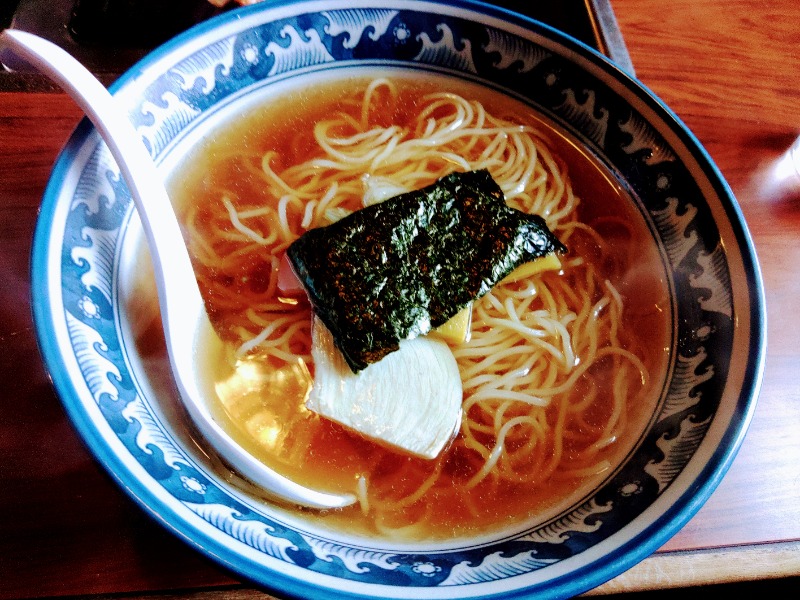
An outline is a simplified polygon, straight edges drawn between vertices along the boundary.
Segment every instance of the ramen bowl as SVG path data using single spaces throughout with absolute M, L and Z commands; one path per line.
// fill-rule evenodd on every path
M 452 535 L 400 537 L 347 524 L 333 511 L 300 510 L 274 500 L 216 457 L 215 450 L 196 434 L 172 388 L 166 361 L 139 341 L 140 305 L 152 305 L 138 219 L 114 161 L 88 121 L 80 124 L 59 158 L 44 199 L 33 247 L 34 314 L 43 357 L 68 414 L 96 457 L 139 504 L 174 533 L 245 580 L 279 596 L 361 598 L 571 597 L 597 586 L 628 569 L 660 547 L 692 517 L 720 482 L 741 444 L 754 409 L 764 363 L 764 296 L 752 243 L 736 201 L 706 152 L 678 118 L 642 85 L 592 49 L 540 23 L 481 3 L 333 0 L 322 2 L 272 2 L 238 9 L 200 25 L 155 50 L 119 79 L 112 90 L 175 191 L 181 188 L 182 167 L 200 146 L 261 105 L 282 106 L 272 119 L 290 118 L 301 105 L 279 100 L 324 85 L 376 76 L 416 81 L 489 99 L 502 97 L 527 111 L 569 152 L 589 160 L 638 226 L 654 259 L 632 289 L 646 298 L 658 286 L 659 329 L 642 337 L 658 340 L 658 365 L 623 450 L 592 475 L 591 484 L 575 487 L 539 509 L 527 508 L 511 522 L 461 529 Z M 577 190 L 585 172 L 578 168 L 573 173 Z M 583 204 L 602 203 L 602 198 L 584 197 Z

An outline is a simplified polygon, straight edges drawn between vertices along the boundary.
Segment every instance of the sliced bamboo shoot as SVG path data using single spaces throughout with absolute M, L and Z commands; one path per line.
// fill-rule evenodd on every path
M 306 404 L 309 409 L 379 442 L 425 458 L 435 458 L 453 437 L 459 428 L 461 419 L 462 385 L 457 363 L 448 345 L 443 341 L 427 336 L 401 341 L 399 349 L 357 373 L 353 372 L 335 345 L 331 334 L 320 320 L 315 316 L 312 333 L 312 354 L 314 361 L 314 383 Z

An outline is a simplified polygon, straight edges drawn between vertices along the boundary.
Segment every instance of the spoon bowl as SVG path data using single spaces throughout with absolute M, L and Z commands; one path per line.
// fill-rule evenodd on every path
M 116 106 L 113 96 L 86 68 L 65 51 L 49 41 L 25 32 L 7 30 L 0 33 L 0 47 L 4 46 L 57 83 L 81 108 L 96 128 L 115 159 L 137 209 L 151 254 L 164 333 L 173 376 L 180 396 L 193 423 L 222 459 L 241 475 L 278 500 L 311 508 L 326 509 L 346 506 L 356 501 L 353 495 L 329 493 L 307 488 L 274 471 L 240 447 L 215 421 L 203 399 L 195 358 L 198 331 L 205 329 L 211 330 L 205 308 L 179 224 L 156 166 L 133 126 Z

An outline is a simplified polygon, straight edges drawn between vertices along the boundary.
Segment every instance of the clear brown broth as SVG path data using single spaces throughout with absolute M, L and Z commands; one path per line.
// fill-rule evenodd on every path
M 454 91 L 463 95 L 471 94 L 495 112 L 515 115 L 520 122 L 537 122 L 550 130 L 553 149 L 568 164 L 575 193 L 581 198 L 580 219 L 595 228 L 613 246 L 629 249 L 632 243 L 640 260 L 626 267 L 613 282 L 626 304 L 626 327 L 638 336 L 637 350 L 651 373 L 650 388 L 645 401 L 627 406 L 625 436 L 609 446 L 603 455 L 612 468 L 580 479 L 552 477 L 545 485 L 503 485 L 488 492 L 482 488 L 454 495 L 435 488 L 406 511 L 392 517 L 391 524 L 400 538 L 446 539 L 506 527 L 517 527 L 528 520 L 548 517 L 584 494 L 593 485 L 608 475 L 635 443 L 652 414 L 666 367 L 669 324 L 668 289 L 658 253 L 647 227 L 624 188 L 593 156 L 534 114 L 529 108 L 496 92 L 454 83 Z M 242 446 L 277 470 L 307 486 L 333 491 L 353 491 L 361 471 L 376 466 L 378 486 L 382 472 L 387 473 L 387 486 L 412 489 L 420 481 L 390 480 L 400 464 L 426 473 L 437 463 L 456 488 L 465 477 L 461 458 L 453 447 L 431 462 L 387 449 L 303 409 L 306 388 L 302 378 L 270 383 L 272 397 L 264 398 L 262 392 L 245 398 L 244 403 L 258 403 L 272 443 L 264 444 L 244 431 L 219 400 L 216 392 L 218 384 L 235 376 L 221 345 L 206 344 L 199 361 L 207 375 L 207 391 L 216 416 Z M 284 163 L 302 159 L 309 151 L 311 138 L 293 135 L 340 105 L 351 94 L 352 80 L 327 84 L 312 92 L 296 93 L 240 116 L 216 131 L 173 174 L 170 191 L 177 204 L 219 202 L 213 193 L 222 186 L 260 198 L 258 182 L 219 159 L 233 148 L 257 154 L 276 149 Z M 377 534 L 376 523 L 357 506 L 341 510 L 305 513 L 304 518 L 318 519 L 327 526 L 370 535 Z M 139 333 L 140 352 L 155 361 L 167 361 L 159 327 L 152 326 Z M 400 86 L 407 103 L 400 103 L 398 113 L 386 117 L 403 122 L 404 106 L 413 107 L 413 98 L 429 90 L 442 90 L 442 80 L 408 82 Z M 600 396 L 591 409 L 601 419 L 609 409 Z M 423 514 L 427 515 L 424 527 L 405 531 L 403 527 Z M 207 296 L 213 321 L 219 324 L 226 318 Z M 592 376 L 601 381 L 606 375 L 595 371 Z M 620 220 L 633 226 L 619 228 Z M 560 275 L 546 274 L 543 281 Z

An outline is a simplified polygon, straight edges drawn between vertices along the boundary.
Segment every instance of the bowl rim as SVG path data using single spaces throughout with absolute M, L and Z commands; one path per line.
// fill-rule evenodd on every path
M 703 482 L 684 495 L 637 535 L 618 545 L 615 551 L 577 569 L 548 581 L 542 592 L 551 597 L 571 596 L 595 587 L 621 573 L 654 552 L 678 531 L 703 505 L 725 475 L 738 452 L 752 417 L 763 376 L 766 347 L 766 313 L 762 277 L 754 246 L 738 203 L 710 155 L 675 113 L 643 84 L 591 47 L 547 25 L 505 9 L 472 0 L 444 0 L 440 2 L 398 0 L 379 4 L 407 8 L 450 7 L 505 21 L 555 42 L 585 61 L 615 85 L 632 94 L 652 111 L 660 115 L 669 129 L 705 168 L 717 194 L 725 201 L 723 205 L 741 253 L 751 308 L 747 368 L 737 402 L 737 422 L 726 429 L 721 450 L 714 452 L 695 479 Z M 266 583 L 260 565 L 242 565 L 239 553 L 198 531 L 177 511 L 147 484 L 130 472 L 129 467 L 108 445 L 89 414 L 83 411 L 57 340 L 49 335 L 55 315 L 50 302 L 33 301 L 32 306 L 39 345 L 47 370 L 73 424 L 94 456 L 117 483 L 146 513 L 189 545 L 238 575 L 276 593 L 298 595 L 319 591 L 317 584 L 271 569 Z M 48 298 L 47 284 L 50 265 L 49 238 L 60 190 L 72 165 L 93 128 L 84 118 L 57 158 L 44 197 L 34 233 L 31 263 L 32 298 Z M 369 0 L 333 2 L 281 0 L 277 2 L 238 8 L 198 25 L 169 41 L 140 60 L 111 86 L 112 93 L 120 94 L 162 59 L 223 24 L 236 19 L 273 12 L 285 7 L 304 6 L 309 12 L 322 5 L 329 9 L 343 5 L 356 8 L 376 4 Z M 334 598 L 372 597 L 358 592 L 344 592 L 326 588 L 326 594 Z M 481 596 L 510 598 L 526 595 L 531 590 L 522 589 Z

